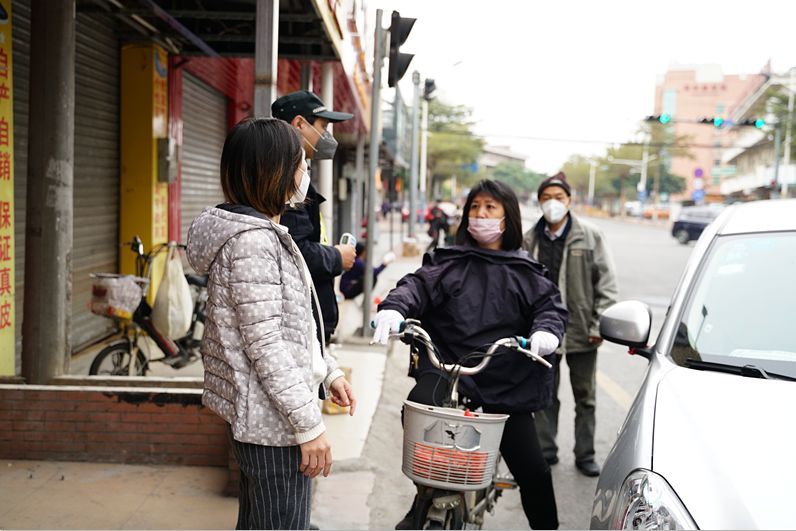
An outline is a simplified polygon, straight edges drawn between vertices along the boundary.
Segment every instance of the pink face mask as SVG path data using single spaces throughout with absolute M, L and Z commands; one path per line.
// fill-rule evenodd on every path
M 468 231 L 478 243 L 486 245 L 497 241 L 501 236 L 504 231 L 500 226 L 504 218 L 495 219 L 485 218 L 479 218 L 469 217 L 468 226 Z

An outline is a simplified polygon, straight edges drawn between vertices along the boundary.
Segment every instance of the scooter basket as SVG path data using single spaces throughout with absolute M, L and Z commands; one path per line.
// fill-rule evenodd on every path
M 148 283 L 147 279 L 131 275 L 124 275 L 104 273 L 90 274 L 93 280 L 92 289 L 92 297 L 90 307 L 92 313 L 105 317 L 116 319 L 131 319 L 133 314 L 140 303 L 143 295 L 143 290 Z
M 413 481 L 424 486 L 456 491 L 476 490 L 487 487 L 493 479 L 503 431 L 508 415 L 464 412 L 464 410 L 431 406 L 405 401 L 404 410 L 403 473 Z

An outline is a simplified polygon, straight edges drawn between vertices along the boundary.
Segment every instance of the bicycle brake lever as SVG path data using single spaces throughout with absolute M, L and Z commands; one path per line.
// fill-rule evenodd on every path
M 549 369 L 552 368 L 552 364 L 551 364 L 546 360 L 536 353 L 518 346 L 515 349 L 536 361 L 540 363 Z

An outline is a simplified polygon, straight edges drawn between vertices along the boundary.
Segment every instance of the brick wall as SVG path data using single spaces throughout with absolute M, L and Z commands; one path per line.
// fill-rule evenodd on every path
M 62 386 L 0 385 L 0 458 L 102 462 L 134 464 L 165 464 L 227 467 L 230 462 L 226 423 L 201 404 L 201 389 L 175 389 Z

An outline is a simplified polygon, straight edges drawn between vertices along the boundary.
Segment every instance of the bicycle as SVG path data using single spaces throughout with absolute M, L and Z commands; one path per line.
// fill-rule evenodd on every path
M 136 255 L 136 275 L 92 274 L 94 279 L 92 312 L 116 320 L 121 330 L 122 338 L 111 343 L 94 357 L 89 370 L 89 375 L 136 376 L 145 376 L 150 369 L 150 363 L 162 362 L 177 370 L 189 365 L 200 359 L 199 349 L 204 330 L 207 295 L 207 276 L 186 274 L 186 280 L 196 291 L 190 327 L 184 336 L 174 340 L 157 330 L 151 319 L 152 308 L 146 298 L 152 273 L 151 268 L 152 262 L 157 255 L 171 247 L 186 249 L 185 245 L 172 242 L 158 245 L 145 254 L 141 239 L 136 235 L 131 242 L 123 243 L 121 247 L 128 246 Z M 151 346 L 143 349 L 139 339 L 145 336 L 150 337 L 163 356 L 153 359 L 150 354 Z
M 416 368 L 419 357 L 418 343 L 424 347 L 427 355 L 434 366 L 448 375 L 450 382 L 442 407 L 404 401 L 404 431 L 402 472 L 418 486 L 418 502 L 414 505 L 413 523 L 415 529 L 481 529 L 486 511 L 494 514 L 495 506 L 503 491 L 518 488 L 511 475 L 497 473 L 501 460 L 499 449 L 505 423 L 509 415 L 471 411 L 458 399 L 459 376 L 471 376 L 483 371 L 499 348 L 508 348 L 524 354 L 548 368 L 553 366 L 536 353 L 528 350 L 529 340 L 519 336 L 500 339 L 491 344 L 485 353 L 475 352 L 461 361 L 478 355 L 483 358 L 475 367 L 466 367 L 458 363 L 444 364 L 430 337 L 417 320 L 407 318 L 400 332 L 390 336 L 410 345 L 410 361 Z

